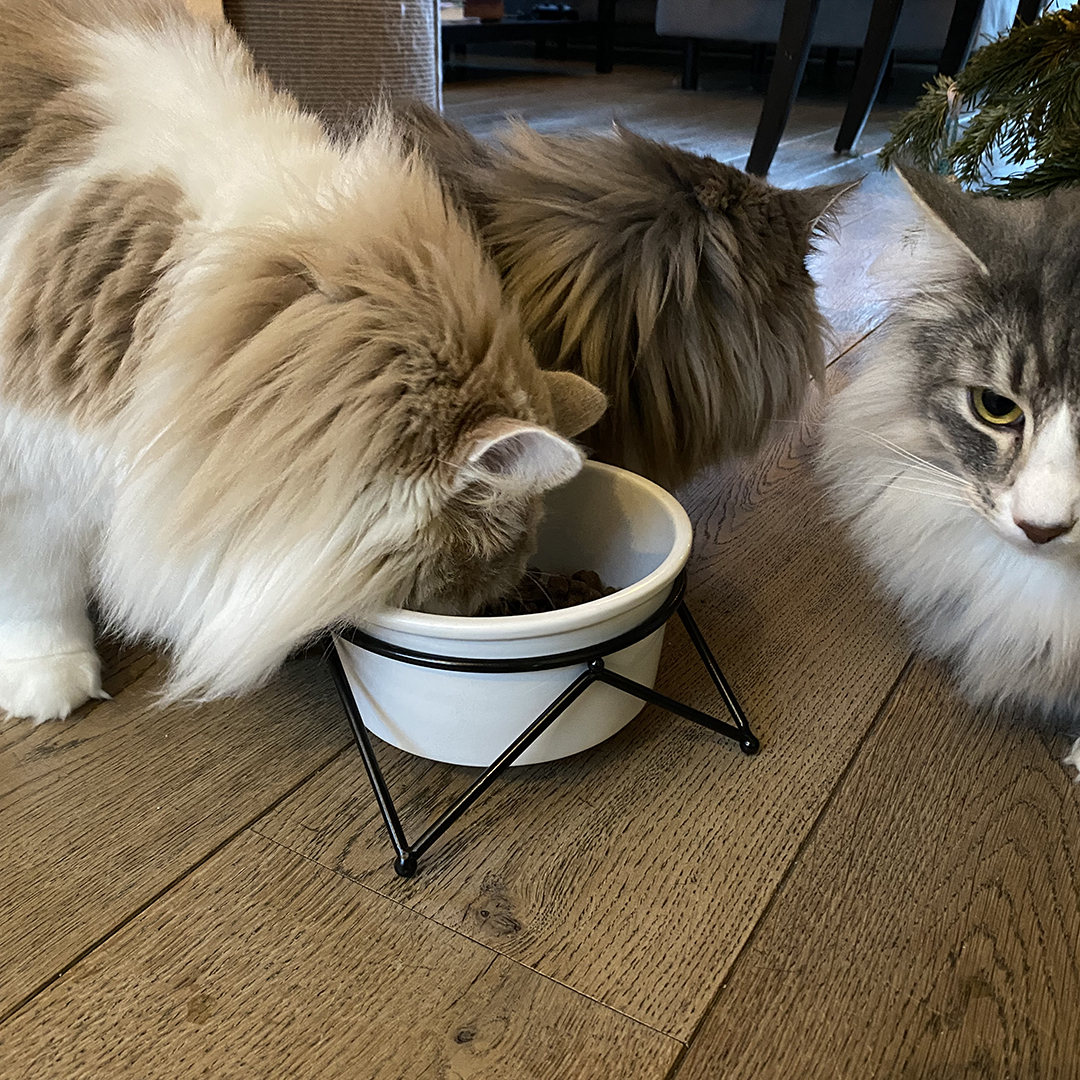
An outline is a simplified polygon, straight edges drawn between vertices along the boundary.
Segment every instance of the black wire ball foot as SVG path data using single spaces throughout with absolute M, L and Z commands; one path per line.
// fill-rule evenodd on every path
M 399 877 L 406 878 L 411 878 L 416 875 L 418 867 L 418 859 L 415 853 L 410 852 L 405 855 L 399 855 L 394 862 L 394 871 Z
M 586 666 L 559 695 L 413 844 L 407 839 L 336 647 L 327 651 L 328 664 L 349 720 L 385 825 L 397 856 L 393 864 L 395 873 L 404 879 L 416 876 L 420 857 L 476 802 L 497 777 L 526 751 L 594 682 L 602 682 L 716 732 L 736 742 L 745 755 L 755 755 L 761 746 L 704 638 L 685 605 L 686 571 L 673 584 L 671 593 L 661 608 L 635 629 L 603 643 L 573 652 L 511 660 L 446 657 L 396 647 L 353 628 L 342 632 L 341 636 L 356 646 L 411 665 L 475 672 L 520 672 Z M 677 612 L 732 721 L 723 721 L 610 670 L 603 660 L 652 634 Z

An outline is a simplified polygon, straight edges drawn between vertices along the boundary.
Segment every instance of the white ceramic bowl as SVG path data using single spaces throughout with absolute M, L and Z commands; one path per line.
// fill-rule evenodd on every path
M 488 618 L 453 617 L 391 610 L 359 628 L 389 644 L 427 653 L 474 658 L 518 658 L 563 653 L 604 642 L 639 626 L 662 605 L 689 556 L 692 526 L 681 505 L 663 489 L 636 474 L 601 463 L 587 462 L 582 472 L 566 486 L 549 493 L 533 564 L 552 574 L 591 569 L 621 591 L 594 601 L 553 612 Z M 380 656 L 338 637 L 336 646 L 363 720 L 371 733 L 401 749 L 429 759 L 471 766 L 489 766 L 584 669 L 585 665 L 519 673 L 469 673 L 427 668 Z M 602 683 L 594 683 L 516 760 L 518 764 L 538 763 L 574 754 L 605 740 L 626 725 L 643 707 L 642 701 Z M 609 669 L 652 688 L 654 684 L 663 638 L 663 626 L 648 637 L 604 659 Z

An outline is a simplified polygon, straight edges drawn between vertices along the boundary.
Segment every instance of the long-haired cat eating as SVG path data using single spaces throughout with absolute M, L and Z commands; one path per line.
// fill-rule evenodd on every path
M 101 689 L 86 601 L 93 597 L 112 627 L 169 645 L 175 659 L 166 695 L 224 696 L 257 684 L 311 634 L 389 604 L 466 613 L 501 594 L 524 570 L 543 492 L 579 471 L 582 454 L 568 439 L 597 421 L 604 394 L 573 374 L 542 374 L 494 269 L 426 167 L 378 120 L 354 141 L 334 142 L 286 96 L 271 90 L 232 31 L 195 23 L 178 0 L 4 0 L 0 5 L 0 711 L 40 719 L 62 716 Z
M 455 201 L 470 213 L 503 276 L 505 290 L 517 301 L 541 366 L 581 374 L 609 394 L 610 409 L 587 439 L 601 457 L 674 487 L 702 468 L 762 447 L 774 421 L 790 420 L 800 412 L 813 378 L 824 376 L 824 325 L 805 260 L 853 183 L 783 190 L 716 160 L 618 128 L 605 135 L 585 132 L 546 135 L 514 122 L 490 145 L 419 105 L 398 114 L 403 133 L 432 162 Z
M 1016 705 L 1047 717 L 1080 724 L 1080 191 L 1062 191 L 1048 198 L 1010 202 L 967 194 L 941 178 L 906 170 L 902 172 L 924 217 L 917 243 L 898 250 L 890 263 L 899 297 L 865 362 L 831 404 L 822 463 L 830 488 L 860 547 L 902 609 L 923 651 L 952 661 L 964 694 L 975 703 Z M 1079 741 L 1068 760 L 1080 764 Z

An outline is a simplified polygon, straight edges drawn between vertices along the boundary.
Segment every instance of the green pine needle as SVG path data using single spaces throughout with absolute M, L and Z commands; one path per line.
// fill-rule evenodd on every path
M 1080 2 L 1069 9 L 1042 16 L 1030 25 L 1019 27 L 972 54 L 967 66 L 953 79 L 941 75 L 928 85 L 912 110 L 900 118 L 878 159 L 883 170 L 900 158 L 930 170 L 956 176 L 961 183 L 1007 197 L 1027 196 L 1080 182 Z M 1002 180 L 986 183 L 983 173 L 989 162 L 1017 166 L 1016 172 Z M 966 125 L 960 123 L 961 110 L 972 114 Z

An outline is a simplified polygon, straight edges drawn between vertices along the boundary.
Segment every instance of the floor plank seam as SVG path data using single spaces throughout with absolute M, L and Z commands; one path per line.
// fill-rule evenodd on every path
M 642 1028 L 651 1031 L 679 1045 L 678 1061 L 688 1048 L 689 1044 L 670 1032 L 649 1023 L 577 988 L 502 953 L 498 953 L 510 962 L 529 971 L 555 985 L 560 986 L 584 1000 L 590 1001 L 610 1012 L 617 1015 Z M 471 942 L 476 939 L 468 938 Z
M 256 834 L 280 848 L 309 862 L 318 868 L 397 906 L 412 915 L 424 919 L 433 925 L 489 952 L 493 963 L 500 957 L 540 978 L 565 989 L 583 999 L 591 1002 L 641 1027 L 654 1032 L 679 1044 L 685 1049 L 687 1044 L 671 1033 L 648 1023 L 540 970 L 502 952 L 491 945 L 445 923 L 371 886 L 342 870 L 334 869 L 272 837 L 253 829 Z
M 784 148 L 798 148 L 800 144 L 829 135 L 832 128 L 823 128 L 825 129 L 804 134 L 782 141 L 777 150 L 778 155 Z M 733 165 L 740 168 L 739 162 L 744 162 L 749 153 L 749 148 L 736 154 L 727 155 L 719 161 L 723 164 Z
M 269 814 L 327 767 L 352 748 L 351 740 L 347 745 L 337 749 L 330 756 L 206 853 L 74 957 L 58 971 L 46 979 L 0 1016 L 0 1027 L 14 1018 L 36 998 L 65 976 L 84 960 L 109 941 L 167 895 L 264 817 Z
M 676 1080 L 685 1056 L 722 993 L 725 985 L 733 978 L 742 960 L 755 941 L 779 896 L 842 790 L 865 745 L 891 706 L 915 664 L 916 655 L 913 651 L 907 658 L 857 743 L 818 813 L 778 881 L 760 914 L 750 928 L 746 938 L 735 954 L 719 986 L 702 1012 L 694 1028 L 668 1073 L 666 1080 Z
M 884 325 L 884 319 L 863 333 L 854 341 L 841 350 L 833 359 L 828 361 L 825 365 L 827 369 L 831 367 L 844 357 L 861 345 Z

